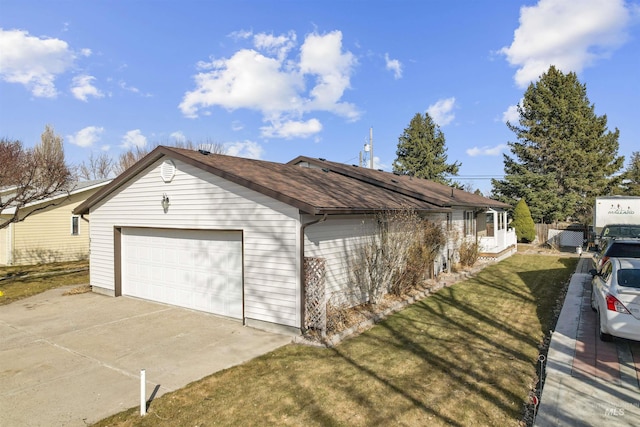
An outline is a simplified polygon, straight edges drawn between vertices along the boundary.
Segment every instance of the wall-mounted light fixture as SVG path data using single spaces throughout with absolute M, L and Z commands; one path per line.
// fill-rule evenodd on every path
M 169 198 L 166 193 L 163 193 L 162 201 L 161 204 L 165 214 L 166 212 L 167 214 L 170 205 L 170 201 Z

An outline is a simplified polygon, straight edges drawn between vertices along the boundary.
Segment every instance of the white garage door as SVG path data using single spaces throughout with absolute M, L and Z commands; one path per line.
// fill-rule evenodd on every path
M 242 272 L 242 234 L 238 231 L 174 230 L 165 229 L 123 228 L 121 234 L 122 278 L 122 294 L 208 312 L 235 318 L 242 318 L 243 311 Z

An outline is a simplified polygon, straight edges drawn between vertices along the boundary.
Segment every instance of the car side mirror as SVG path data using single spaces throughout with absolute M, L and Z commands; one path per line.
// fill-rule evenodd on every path
M 589 269 L 589 274 L 591 274 L 593 278 L 594 277 L 599 275 L 598 271 L 595 269 L 591 269 L 590 271 Z

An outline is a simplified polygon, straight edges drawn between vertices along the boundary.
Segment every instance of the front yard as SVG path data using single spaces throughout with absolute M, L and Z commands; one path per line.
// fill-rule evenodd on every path
M 356 426 L 387 425 L 423 426 L 520 425 L 530 392 L 535 386 L 537 359 L 546 334 L 553 326 L 558 300 L 577 264 L 577 258 L 558 256 L 518 254 L 500 263 L 486 267 L 474 278 L 443 289 L 387 319 L 370 330 L 331 349 L 290 345 L 239 366 L 215 374 L 154 400 L 146 417 L 139 417 L 138 407 L 99 422 L 99 426 L 310 425 L 352 425 Z
M 19 266 L 0 267 L 0 305 L 8 304 L 15 301 L 35 295 L 44 291 L 62 286 L 88 284 L 89 282 L 89 264 L 87 260 L 83 261 L 65 262 L 41 265 Z

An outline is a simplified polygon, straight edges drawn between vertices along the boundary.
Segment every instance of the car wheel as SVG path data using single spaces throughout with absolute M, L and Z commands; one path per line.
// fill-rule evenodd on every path
M 613 340 L 613 336 L 609 334 L 603 332 L 601 326 L 601 319 L 599 313 L 597 314 L 598 318 L 597 325 L 600 340 L 604 342 L 610 342 Z

